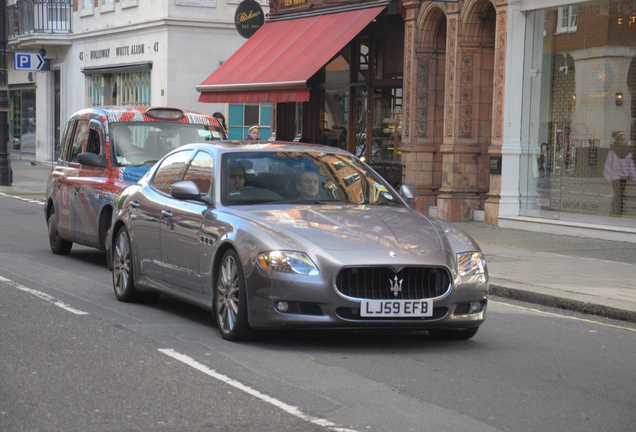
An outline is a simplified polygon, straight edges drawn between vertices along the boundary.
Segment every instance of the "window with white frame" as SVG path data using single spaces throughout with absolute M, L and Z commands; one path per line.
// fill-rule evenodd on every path
M 100 0 L 99 2 L 100 8 L 99 6 L 100 13 L 109 12 L 111 12 L 115 10 L 115 1 L 113 0 Z
M 93 0 L 78 0 L 78 7 L 81 18 L 83 16 L 88 16 L 93 15 Z
M 559 33 L 573 32 L 577 30 L 578 10 L 578 6 L 563 6 L 558 8 L 556 32 Z

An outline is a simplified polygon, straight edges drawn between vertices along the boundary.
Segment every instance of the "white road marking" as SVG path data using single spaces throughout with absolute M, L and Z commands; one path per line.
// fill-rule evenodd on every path
M 205 374 L 234 387 L 244 392 L 276 407 L 296 417 L 319 426 L 324 427 L 335 432 L 358 432 L 352 429 L 342 427 L 328 420 L 308 415 L 303 412 L 299 407 L 291 405 L 263 393 L 211 369 L 188 356 L 177 352 L 171 349 L 159 349 L 158 351 L 175 359 Z
M 30 199 L 14 195 L 4 193 L 0 192 L 0 196 L 2 196 L 16 199 L 33 204 L 44 205 L 44 200 L 38 200 Z
M 37 290 L 35 290 L 19 284 L 9 279 L 0 276 L 0 281 L 4 282 L 13 287 L 33 295 L 53 304 L 54 305 L 77 315 L 88 315 L 88 313 L 81 310 L 75 308 L 47 294 Z

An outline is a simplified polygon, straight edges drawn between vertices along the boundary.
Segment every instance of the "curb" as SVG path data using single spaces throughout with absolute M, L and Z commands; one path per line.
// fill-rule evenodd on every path
M 489 287 L 489 294 L 500 297 L 513 299 L 541 305 L 551 307 L 618 320 L 629 322 L 636 323 L 636 311 L 631 311 L 578 299 L 568 298 L 507 287 L 491 283 Z

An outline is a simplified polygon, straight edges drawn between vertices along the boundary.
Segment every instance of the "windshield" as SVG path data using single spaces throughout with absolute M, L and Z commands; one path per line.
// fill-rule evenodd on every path
M 227 205 L 241 205 L 259 203 L 274 203 L 287 204 L 292 203 L 319 204 L 340 202 L 358 204 L 375 204 L 402 205 L 401 201 L 382 178 L 352 155 L 314 152 L 239 152 L 224 154 L 221 164 L 221 172 L 222 204 Z
M 212 125 L 154 121 L 150 122 L 124 122 L 110 123 L 109 130 L 113 166 L 134 166 L 153 165 L 170 151 L 185 144 L 224 139 L 224 132 L 219 128 Z

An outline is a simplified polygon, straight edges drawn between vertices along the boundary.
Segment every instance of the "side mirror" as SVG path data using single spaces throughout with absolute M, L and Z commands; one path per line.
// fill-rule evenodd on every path
M 105 162 L 101 156 L 94 153 L 87 152 L 85 153 L 81 153 L 77 156 L 79 164 L 83 165 L 95 167 L 105 167 Z
M 402 198 L 409 204 L 413 203 L 417 198 L 418 197 L 418 193 L 417 191 L 414 187 L 410 185 L 402 184 L 399 189 L 399 193 Z
M 202 194 L 197 185 L 193 181 L 189 180 L 185 180 L 174 183 L 171 188 L 171 196 L 176 199 L 185 200 L 192 200 L 209 203 L 204 194 Z

